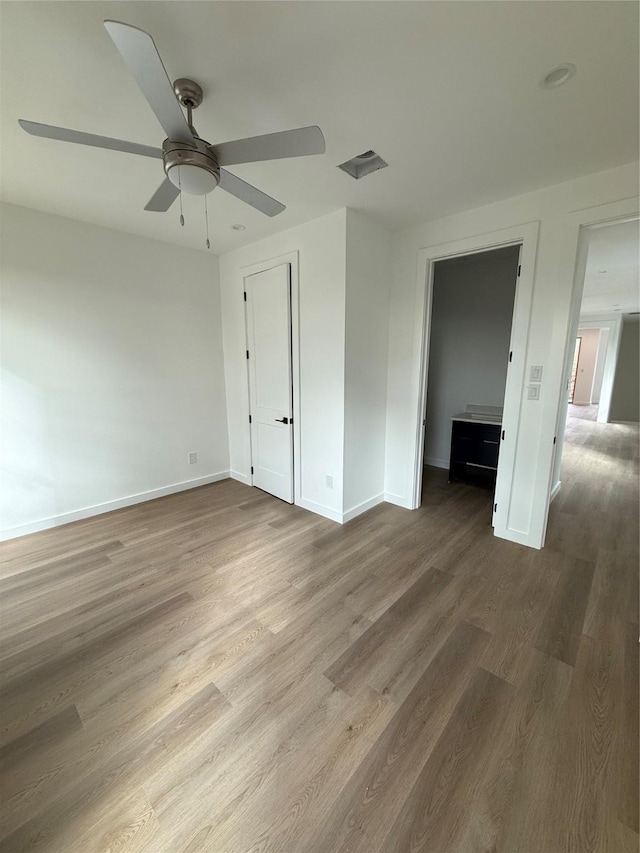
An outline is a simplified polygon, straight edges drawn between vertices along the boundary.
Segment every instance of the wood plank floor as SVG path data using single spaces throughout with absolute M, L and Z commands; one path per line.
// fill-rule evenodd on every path
M 429 470 L 422 509 L 412 513 L 386 504 L 342 527 L 229 480 L 3 544 L 3 560 L 0 850 L 94 853 L 125 850 L 152 853 L 387 853 L 489 851 L 533 853 L 638 851 L 638 429 L 569 418 L 562 492 L 552 506 L 547 546 L 541 553 L 493 538 L 489 522 L 491 494 L 463 485 L 448 486 L 441 471 Z

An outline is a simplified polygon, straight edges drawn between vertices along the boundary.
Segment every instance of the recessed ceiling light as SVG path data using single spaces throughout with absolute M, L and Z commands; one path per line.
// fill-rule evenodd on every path
M 571 63 L 564 63 L 557 66 L 547 73 L 541 82 L 541 86 L 548 89 L 557 87 L 568 81 L 576 72 L 576 66 Z
M 231 226 L 233 230 L 238 231 L 242 231 L 246 230 L 246 226 L 242 224 L 235 224 Z

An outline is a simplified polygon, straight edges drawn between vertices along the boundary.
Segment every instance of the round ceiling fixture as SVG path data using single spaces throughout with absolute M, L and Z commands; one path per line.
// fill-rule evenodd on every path
M 577 69 L 575 65 L 571 63 L 564 63 L 557 66 L 545 75 L 541 82 L 541 87 L 548 89 L 555 88 L 565 83 L 576 73 Z
M 233 230 L 238 231 L 242 231 L 246 230 L 246 226 L 243 225 L 238 223 L 231 226 Z
M 165 173 L 173 185 L 183 192 L 195 195 L 205 195 L 213 190 L 219 184 L 220 172 L 217 161 L 209 149 L 205 141 L 195 137 L 191 142 L 174 141 L 166 139 L 163 144 L 163 161 Z
M 212 191 L 218 184 L 215 174 L 204 168 L 198 165 L 192 164 L 171 166 L 167 172 L 168 178 L 177 188 L 186 193 L 196 195 L 205 195 Z

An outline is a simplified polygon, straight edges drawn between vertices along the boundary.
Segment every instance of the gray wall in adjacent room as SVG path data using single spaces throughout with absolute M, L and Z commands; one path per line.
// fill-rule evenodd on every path
M 437 262 L 435 266 L 429 357 L 424 463 L 448 468 L 450 450 L 451 416 L 464 410 L 468 404 L 502 406 L 505 390 L 519 248 L 508 248 Z
M 640 418 L 640 316 L 624 316 L 623 321 L 620 346 L 614 382 L 610 412 L 610 421 L 629 421 L 638 422 Z

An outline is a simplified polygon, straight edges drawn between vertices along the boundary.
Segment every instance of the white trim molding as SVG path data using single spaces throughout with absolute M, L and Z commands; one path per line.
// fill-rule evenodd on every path
M 295 505 L 313 513 L 324 517 L 339 524 L 344 524 L 364 513 L 385 501 L 386 497 L 382 493 L 357 505 L 342 513 L 324 505 L 304 498 L 297 499 Z
M 497 509 L 493 517 L 495 536 L 537 548 L 541 547 L 540 537 L 533 528 L 522 532 L 511 520 L 511 499 L 516 452 L 518 446 L 522 416 L 522 404 L 536 257 L 540 222 L 532 221 L 505 228 L 423 248 L 418 253 L 416 290 L 419 309 L 416 313 L 414 338 L 420 342 L 419 377 L 414 399 L 415 428 L 409 458 L 413 458 L 413 483 L 410 508 L 415 509 L 420 505 L 423 469 L 423 426 L 426 415 L 429 339 L 435 263 L 440 260 L 513 246 L 521 245 L 520 268 L 514 304 L 510 346 L 512 356 L 507 375 L 503 412 L 503 425 L 506 437 L 501 446 L 499 459 L 495 498 Z
M 351 520 L 373 508 L 383 502 L 384 502 L 384 494 L 381 493 L 368 500 L 356 505 L 343 513 L 342 522 L 346 523 Z
M 206 476 L 147 491 L 61 514 L 3 530 L 0 536 L 0 540 L 7 540 L 64 525 L 74 522 L 176 493 L 196 488 L 229 478 L 230 471 L 223 471 Z
M 450 459 L 440 459 L 428 457 L 424 457 L 423 462 L 423 466 L 429 466 L 448 470 L 450 466 Z
M 388 492 L 384 492 L 384 501 L 391 504 L 407 509 L 414 509 L 411 499 L 403 496 Z
M 546 459 L 542 461 L 548 471 L 546 488 L 547 498 L 546 506 L 539 508 L 536 512 L 535 524 L 542 530 L 541 544 L 545 538 L 552 492 L 559 477 L 568 407 L 567 400 L 567 385 L 573 360 L 583 292 L 588 250 L 588 245 L 586 229 L 637 219 L 640 214 L 640 198 L 636 195 L 621 200 L 571 212 L 565 217 L 556 239 L 564 248 L 566 261 L 572 264 L 573 283 L 570 296 L 553 326 L 551 352 L 564 355 L 558 358 L 557 379 L 553 374 L 556 370 L 552 361 L 550 375 L 546 377 L 551 387 L 555 385 L 558 390 L 557 396 L 549 400 L 549 411 L 544 412 L 546 423 L 555 431 L 556 443 L 546 442 Z
M 248 276 L 269 270 L 288 263 L 290 269 L 291 303 L 292 365 L 293 450 L 294 504 L 305 507 L 299 500 L 302 490 L 302 476 L 300 380 L 300 337 L 299 292 L 299 251 L 295 250 L 278 256 L 241 267 L 240 272 L 243 292 L 247 289 L 245 280 Z M 249 382 L 247 373 L 247 405 L 250 412 L 249 395 Z M 249 438 L 250 458 L 252 452 L 249 426 L 247 422 L 246 427 Z M 247 335 L 246 310 L 244 313 L 245 339 Z M 248 485 L 253 485 L 253 478 L 250 474 L 247 481 Z
M 611 402 L 616 368 L 620 345 L 622 325 L 622 314 L 611 315 L 591 315 L 580 317 L 576 333 L 580 329 L 608 329 L 609 333 L 607 341 L 603 375 L 598 410 L 597 422 L 604 423 L 609 423 Z
M 343 524 L 343 514 L 326 506 L 304 498 L 296 498 L 295 505 L 340 524 Z

